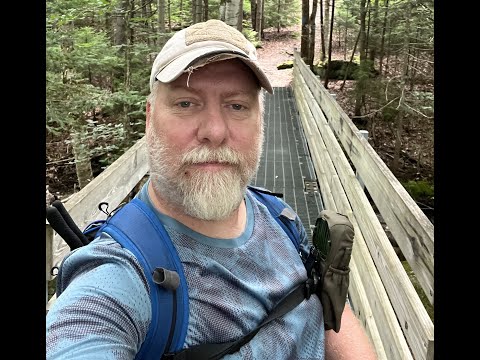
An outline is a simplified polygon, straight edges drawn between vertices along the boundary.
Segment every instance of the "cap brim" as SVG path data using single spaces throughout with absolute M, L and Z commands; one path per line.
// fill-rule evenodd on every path
M 172 61 L 161 70 L 155 77 L 158 80 L 164 83 L 168 83 L 173 81 L 183 74 L 186 69 L 196 60 L 212 54 L 229 54 L 228 58 L 237 58 L 243 61 L 254 73 L 259 81 L 260 85 L 271 94 L 273 94 L 273 89 L 268 79 L 263 71 L 254 61 L 250 60 L 246 54 L 242 52 L 234 53 L 230 50 L 223 47 L 210 47 L 206 48 L 200 48 L 191 50 L 183 54 Z M 226 59 L 220 57 L 217 61 Z

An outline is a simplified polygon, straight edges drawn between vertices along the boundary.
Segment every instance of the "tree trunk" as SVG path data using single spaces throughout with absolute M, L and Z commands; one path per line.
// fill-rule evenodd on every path
M 413 56 L 411 56 L 411 61 L 409 61 L 410 66 L 411 70 L 408 77 L 409 79 L 409 85 L 410 83 L 409 91 L 413 91 L 414 90 L 416 74 L 417 74 L 417 69 L 422 65 L 418 62 L 419 56 L 419 52 L 420 54 L 418 47 L 415 46 L 411 51 L 413 52 Z M 420 40 L 418 34 L 419 36 L 419 30 L 417 29 L 416 35 L 414 40 L 414 44 L 418 44 Z
M 360 63 L 360 67 L 362 70 L 365 62 L 365 42 L 366 12 L 367 12 L 366 5 L 366 0 L 360 0 L 360 28 L 359 43 Z M 363 93 L 364 91 L 363 86 L 363 82 L 362 78 L 358 79 L 356 83 L 356 87 L 354 117 L 361 117 L 361 109 L 363 101 Z
M 242 24 L 243 18 L 243 0 L 226 0 L 225 17 L 225 23 L 235 28 L 241 32 L 243 28 Z
M 157 0 L 158 8 L 158 32 L 161 34 L 165 33 L 165 0 Z
M 167 16 L 168 32 L 170 32 L 172 31 L 171 16 L 171 0 L 168 0 L 167 3 Z
M 226 4 L 226 0 L 222 0 L 220 1 L 219 14 L 219 19 L 224 22 L 225 22 L 225 16 Z
M 379 0 L 375 0 L 374 4 L 373 13 L 373 17 L 372 24 L 370 32 L 370 49 L 369 58 L 372 63 L 372 67 L 374 67 L 374 63 L 377 50 L 378 46 L 379 33 L 378 24 L 378 6 Z
M 397 175 L 398 173 L 400 158 L 400 154 L 402 143 L 403 118 L 405 113 L 404 106 L 405 101 L 404 97 L 405 89 L 408 85 L 409 62 L 410 42 L 410 19 L 412 7 L 411 0 L 406 4 L 407 12 L 405 15 L 404 22 L 405 33 L 403 35 L 404 42 L 402 51 L 403 55 L 402 68 L 402 79 L 400 97 L 399 103 L 397 107 L 399 110 L 396 119 L 395 145 L 394 156 L 392 167 L 392 172 Z
M 302 12 L 301 35 L 301 42 L 300 53 L 301 57 L 305 62 L 308 57 L 309 45 L 309 30 L 310 30 L 308 25 L 309 13 L 309 0 L 302 0 Z
M 257 4 L 257 0 L 251 0 L 251 22 L 253 31 L 257 31 L 256 25 L 257 27 L 256 18 Z
M 116 9 L 114 11 L 115 20 L 114 25 L 114 44 L 118 46 L 118 45 L 122 45 L 120 48 L 120 52 L 124 52 L 124 45 L 126 45 L 127 39 L 127 16 L 129 4 L 129 0 L 120 0 L 117 5 Z
M 326 57 L 325 42 L 324 22 L 324 14 L 323 16 L 324 11 L 323 0 L 320 0 L 320 30 L 321 42 L 320 47 L 321 51 L 319 57 L 321 62 L 324 62 Z
M 182 14 L 183 14 L 183 0 L 180 0 L 179 7 L 179 13 Z M 183 21 L 183 15 L 180 15 L 179 23 L 180 27 L 182 27 Z
M 203 4 L 202 0 L 193 0 L 192 2 L 193 10 L 192 8 L 193 14 L 193 19 L 192 17 L 193 23 L 197 23 L 202 22 L 203 10 Z
M 86 131 L 85 127 L 80 127 L 71 134 L 73 149 L 73 154 L 75 159 L 75 163 L 77 178 L 79 185 L 80 189 L 86 186 L 93 178 L 93 174 L 89 152 L 88 146 L 85 140 L 86 136 Z
M 150 3 L 148 0 L 141 0 L 141 13 L 143 21 L 142 23 L 144 34 L 142 37 L 144 42 L 146 42 L 149 47 L 151 47 L 152 46 L 150 37 L 147 35 L 150 33 L 150 29 L 149 20 L 151 14 Z
M 324 0 L 324 25 L 323 23 L 324 28 L 325 44 L 329 44 L 329 35 L 328 37 L 329 32 L 328 27 L 329 29 L 330 21 L 330 0 Z M 326 54 L 330 51 L 327 47 L 325 52 Z
M 324 86 L 327 90 L 328 88 L 329 73 L 331 61 L 332 55 L 333 30 L 334 20 L 334 16 L 335 0 L 332 0 L 331 17 L 331 21 L 329 34 L 328 61 L 327 70 L 326 68 Z
M 263 18 L 264 0 L 257 0 L 256 17 L 256 29 L 257 33 L 258 41 L 261 42 L 263 37 Z
M 203 10 L 204 8 L 203 17 L 202 21 L 207 21 L 209 18 L 209 6 L 208 0 L 203 0 Z
M 110 0 L 108 0 L 107 3 L 109 5 L 106 10 L 104 16 L 105 31 L 109 39 L 111 44 L 114 44 L 113 26 L 112 21 L 112 14 L 110 10 Z
M 385 0 L 384 11 L 384 17 L 382 29 L 381 41 L 380 48 L 379 69 L 379 74 L 381 75 L 383 71 L 382 72 L 383 68 L 384 48 L 385 36 L 387 25 L 388 10 L 388 6 L 389 0 Z
M 315 22 L 317 10 L 318 0 L 312 0 L 313 2 L 312 7 L 312 11 L 310 15 L 309 22 L 310 33 L 309 34 L 309 44 L 307 60 L 306 64 L 311 66 L 310 67 L 313 72 L 314 52 L 315 48 L 315 44 L 316 22 Z

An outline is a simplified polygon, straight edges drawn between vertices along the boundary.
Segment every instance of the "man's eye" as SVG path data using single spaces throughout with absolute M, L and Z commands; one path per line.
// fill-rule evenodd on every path
M 239 104 L 232 104 L 232 108 L 235 110 L 242 110 L 243 108 L 243 106 Z
M 190 107 L 191 103 L 192 102 L 186 101 L 180 101 L 182 102 L 178 103 L 179 106 L 183 108 L 187 108 Z

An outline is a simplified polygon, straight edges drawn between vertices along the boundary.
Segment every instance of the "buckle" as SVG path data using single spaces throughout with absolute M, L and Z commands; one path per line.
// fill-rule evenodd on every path
M 305 298 L 308 300 L 312 294 L 316 292 L 319 282 L 319 278 L 316 270 L 314 266 L 309 273 L 309 278 L 306 280 L 305 285 L 305 289 L 304 294 L 305 292 Z

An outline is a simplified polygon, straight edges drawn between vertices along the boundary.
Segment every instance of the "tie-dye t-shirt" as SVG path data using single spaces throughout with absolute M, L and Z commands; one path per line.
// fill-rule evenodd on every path
M 244 232 L 235 239 L 217 239 L 201 235 L 175 220 L 155 210 L 177 250 L 183 265 L 189 292 L 189 322 L 184 348 L 203 343 L 220 343 L 236 340 L 257 327 L 281 299 L 297 285 L 308 278 L 299 254 L 292 242 L 273 218 L 266 207 L 247 191 L 245 199 L 247 210 L 247 223 Z M 151 305 L 148 285 L 140 265 L 131 252 L 123 248 L 106 234 L 102 234 L 88 246 L 77 249 L 65 258 L 57 278 L 57 299 L 47 315 L 46 359 L 133 359 L 145 338 L 151 319 Z M 262 360 L 276 359 L 324 360 L 324 332 L 322 306 L 317 296 L 313 295 L 288 313 L 264 326 L 255 336 L 236 353 L 227 356 L 223 359 Z M 308 242 L 302 224 L 297 222 L 303 239 L 301 251 L 305 257 L 308 251 Z M 145 185 L 137 196 L 153 209 Z

